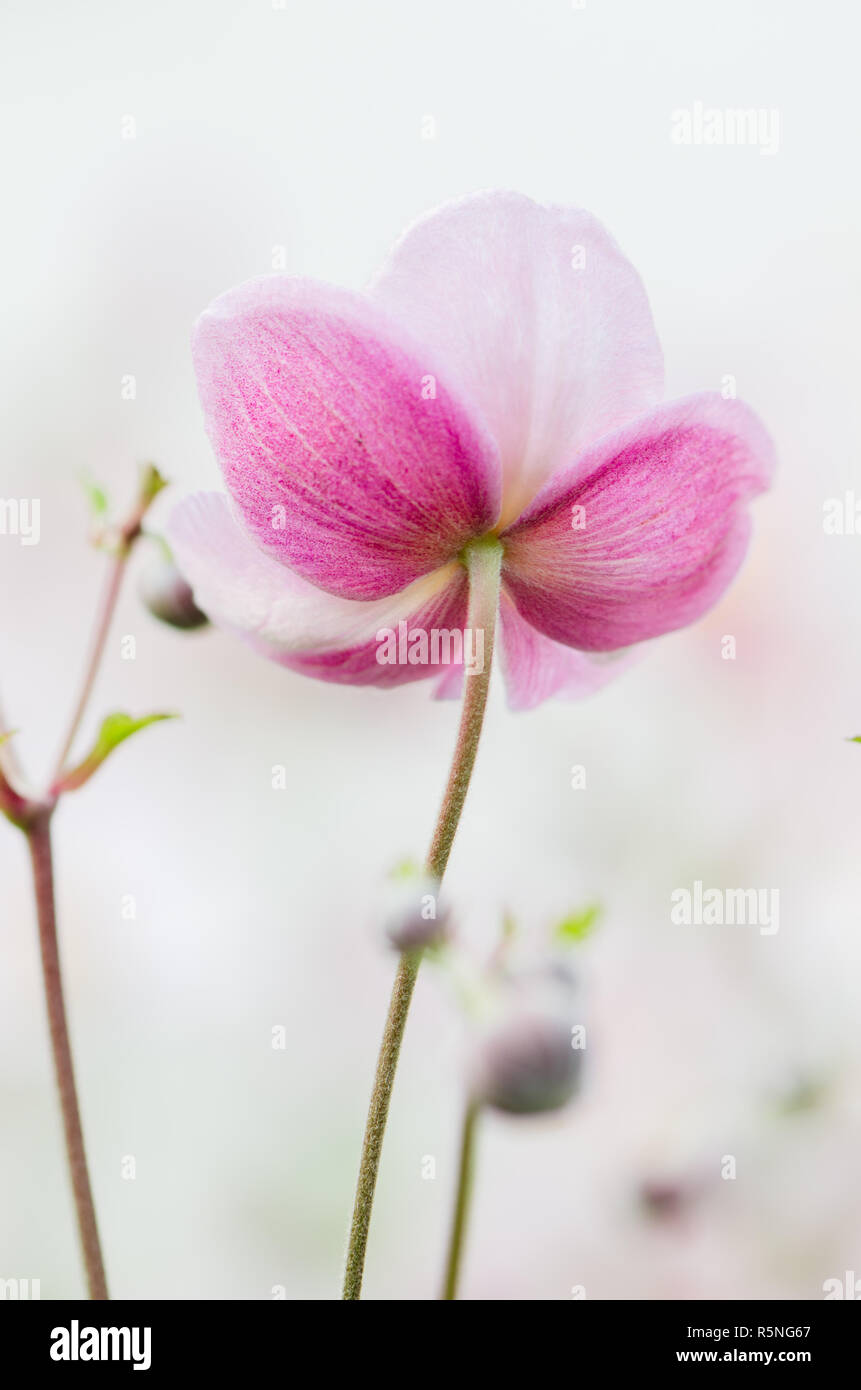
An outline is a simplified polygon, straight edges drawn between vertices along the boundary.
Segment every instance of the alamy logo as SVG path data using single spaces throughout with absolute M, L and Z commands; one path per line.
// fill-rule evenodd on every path
M 148 1370 L 151 1365 L 151 1328 L 146 1328 L 80 1326 L 79 1321 L 73 1318 L 69 1327 L 55 1327 L 51 1333 L 50 1358 L 57 1361 L 133 1361 L 133 1370 Z
M 672 891 L 670 919 L 674 925 L 741 925 L 758 926 L 761 935 L 775 935 L 779 929 L 779 889 L 736 888 L 732 889 L 704 888 L 702 881 L 696 880 L 692 889 L 679 888 Z
M 0 536 L 17 536 L 24 547 L 38 544 L 40 539 L 40 503 L 38 499 L 0 499 Z
M 695 101 L 692 108 L 680 108 L 672 112 L 671 140 L 675 145 L 746 146 L 759 149 L 761 155 L 776 155 L 780 145 L 780 112 L 776 109 L 707 108 L 702 101 Z
M 853 490 L 847 490 L 842 497 L 826 499 L 823 504 L 823 531 L 829 535 L 861 535 L 861 500 Z
M 480 674 L 484 671 L 484 628 L 436 629 L 410 628 L 406 620 L 400 620 L 397 629 L 383 628 L 376 632 L 377 649 L 375 658 L 379 664 L 450 666 L 463 666 L 468 676 Z
M 7 1300 L 11 1301 L 26 1300 L 41 1300 L 40 1285 L 40 1279 L 16 1278 L 0 1278 L 0 1300 Z
M 861 1278 L 856 1279 L 854 1271 L 846 1271 L 843 1279 L 835 1278 L 826 1279 L 823 1284 L 823 1292 L 825 1300 L 842 1300 L 857 1301 L 861 1300 Z

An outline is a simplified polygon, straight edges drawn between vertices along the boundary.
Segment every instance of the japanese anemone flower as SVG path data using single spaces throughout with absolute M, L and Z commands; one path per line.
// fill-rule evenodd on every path
M 173 514 L 168 537 L 200 610 L 286 667 L 330 681 L 386 686 L 437 675 L 439 694 L 458 694 L 463 667 L 380 662 L 380 633 L 463 629 L 467 621 L 469 543 L 495 536 L 501 546 L 500 655 L 511 706 L 528 709 L 551 695 L 589 694 L 621 666 L 606 656 L 697 620 L 720 597 L 741 564 L 749 534 L 748 501 L 767 486 L 773 463 L 773 445 L 748 407 L 710 391 L 662 404 L 662 356 L 641 279 L 594 216 L 579 209 L 541 205 L 514 193 L 496 192 L 467 197 L 431 213 L 408 230 L 366 293 L 358 294 L 300 278 L 269 276 L 252 280 L 216 299 L 195 326 L 194 359 L 209 434 L 230 495 L 203 493 L 187 498 Z

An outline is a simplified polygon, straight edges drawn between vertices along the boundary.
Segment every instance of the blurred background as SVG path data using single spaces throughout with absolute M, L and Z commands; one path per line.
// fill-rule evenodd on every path
M 506 909 L 536 941 L 565 912 L 599 901 L 604 916 L 576 957 L 589 1009 L 588 1071 L 581 1101 L 547 1119 L 486 1122 L 462 1297 L 482 1299 L 653 1298 L 822 1298 L 824 1282 L 861 1268 L 861 930 L 859 834 L 861 699 L 861 536 L 826 534 L 824 506 L 858 488 L 859 188 L 855 168 L 858 18 L 848 2 L 654 0 L 434 0 L 173 0 L 3 4 L 1 497 L 41 499 L 41 543 L 0 535 L 0 692 L 32 774 L 48 771 L 78 678 L 104 562 L 88 548 L 82 471 L 102 481 L 119 509 L 131 500 L 137 463 L 153 458 L 175 484 L 154 509 L 154 526 L 182 492 L 220 484 L 200 418 L 188 347 L 192 320 L 219 291 L 274 267 L 361 287 L 408 221 L 447 198 L 494 185 L 590 208 L 608 225 L 644 277 L 666 354 L 668 396 L 734 381 L 777 438 L 781 466 L 773 493 L 756 504 L 754 544 L 736 585 L 705 622 L 654 644 L 635 668 L 591 700 L 511 715 L 497 686 L 448 884 L 463 946 L 479 961 L 493 948 Z M 314 683 L 266 663 L 219 633 L 181 635 L 157 625 L 137 602 L 133 576 L 120 607 L 86 732 L 110 709 L 181 711 L 182 719 L 138 735 L 56 817 L 57 869 L 68 995 L 90 1161 L 112 1289 L 118 1298 L 336 1298 L 367 1096 L 395 962 L 375 928 L 388 870 L 427 848 L 459 715 L 420 684 L 387 693 Z M 49 1058 L 24 841 L 0 824 L 0 1276 L 41 1278 L 42 1298 L 80 1296 L 83 1287 Z M 464 1066 L 464 1029 L 443 983 L 429 970 L 421 976 L 394 1099 L 367 1265 L 366 1297 L 409 1300 L 437 1295 L 451 1198 Z M 709 886 L 779 889 L 780 931 L 671 925 L 670 893 L 699 879 Z M 673 144 L 672 112 L 695 104 L 780 111 L 780 149 Z M 572 789 L 572 766 L 586 767 L 586 789 Z

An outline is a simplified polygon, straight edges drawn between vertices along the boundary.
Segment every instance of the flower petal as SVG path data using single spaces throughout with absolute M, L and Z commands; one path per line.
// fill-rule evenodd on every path
M 229 489 L 249 529 L 267 552 L 322 588 L 346 598 L 374 599 L 392 594 L 452 559 L 469 538 L 492 527 L 498 516 L 500 479 L 497 446 L 443 383 L 436 370 L 367 298 L 306 281 L 274 276 L 249 282 L 217 299 L 196 324 L 193 357 L 209 433 Z M 433 376 L 433 396 L 422 381 Z
M 531 710 L 552 696 L 570 699 L 584 698 L 600 689 L 630 666 L 640 653 L 631 650 L 604 656 L 592 655 L 554 641 L 540 633 L 521 617 L 511 599 L 503 592 L 500 610 L 500 662 L 505 681 L 509 707 L 516 711 Z
M 445 362 L 451 381 L 482 414 L 500 448 L 504 478 L 503 523 L 513 521 L 550 475 L 597 438 L 660 401 L 663 387 L 662 356 L 641 279 L 600 223 L 587 212 L 572 208 L 544 206 L 516 193 L 496 192 L 467 197 L 427 215 L 406 232 L 370 289 L 371 295 Z
M 434 700 L 455 700 L 462 698 L 465 675 L 463 663 L 451 665 L 434 686 L 433 695 Z
M 291 669 L 337 683 L 392 685 L 439 675 L 441 664 L 414 664 L 409 660 L 383 664 L 377 655 L 386 648 L 380 633 L 388 630 L 399 636 L 399 623 L 406 623 L 406 654 L 409 659 L 409 637 L 418 630 L 429 632 L 462 629 L 467 617 L 467 584 L 465 567 L 454 563 L 414 583 L 395 597 L 368 602 L 338 598 L 319 589 L 264 553 L 236 518 L 225 495 L 214 493 L 197 493 L 183 500 L 170 516 L 167 532 L 178 566 L 193 590 L 196 603 L 214 622 L 250 643 L 258 652 Z M 439 654 L 444 658 L 447 644 L 439 642 Z
M 598 442 L 591 450 L 548 483 L 524 515 L 502 536 L 506 546 L 503 577 L 522 617 L 552 639 L 589 651 L 611 651 L 686 625 L 701 616 L 724 591 L 741 563 L 750 531 L 745 503 L 767 486 L 774 462 L 772 442 L 752 410 L 712 393 L 704 393 L 662 406 Z

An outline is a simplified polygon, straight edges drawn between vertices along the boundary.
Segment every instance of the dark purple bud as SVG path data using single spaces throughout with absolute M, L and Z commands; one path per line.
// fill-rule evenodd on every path
M 580 1081 L 584 1035 L 582 1026 L 555 1005 L 545 1007 L 537 1003 L 516 1005 L 507 1011 L 482 1034 L 477 1050 L 474 1069 L 474 1094 L 477 1101 L 511 1114 L 533 1114 L 560 1108 L 576 1093 Z
M 173 627 L 184 630 L 196 629 L 208 623 L 207 616 L 196 606 L 192 590 L 173 562 L 160 548 L 151 558 L 141 577 L 139 591 L 143 603 L 156 618 Z

